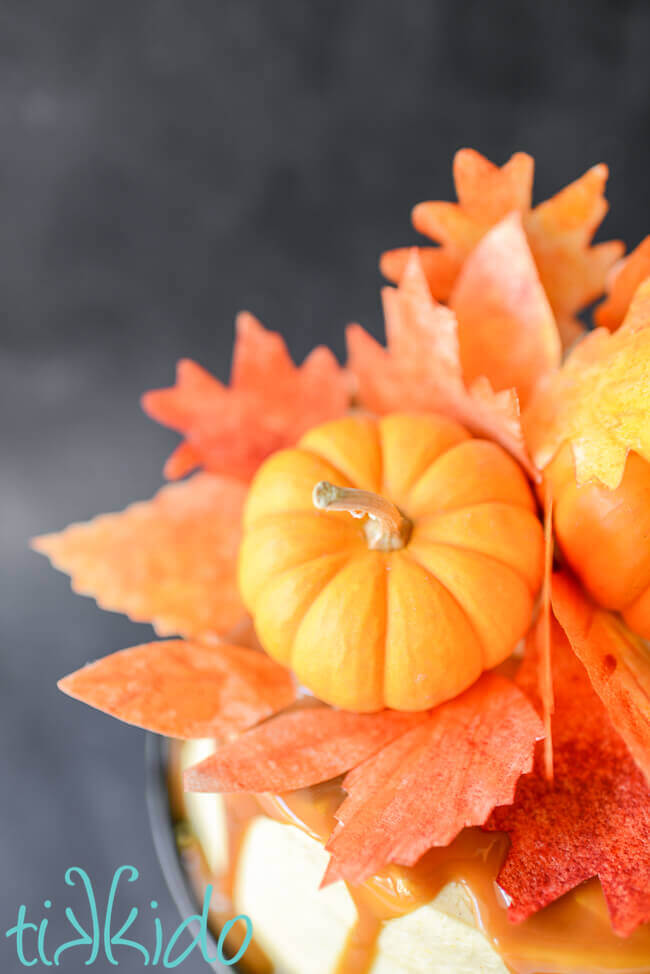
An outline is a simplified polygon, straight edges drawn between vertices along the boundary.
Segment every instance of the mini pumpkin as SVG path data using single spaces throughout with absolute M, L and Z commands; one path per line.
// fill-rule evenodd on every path
M 605 608 L 620 611 L 632 629 L 646 638 L 650 638 L 650 487 L 650 464 L 633 451 L 629 453 L 621 482 L 617 488 L 610 489 L 595 482 L 577 486 L 571 445 L 565 444 L 544 471 L 545 479 L 552 490 L 556 536 L 567 561 L 594 599 Z
M 341 708 L 370 712 L 386 707 L 411 711 L 426 709 L 461 692 L 487 670 L 505 659 L 528 629 L 543 566 L 543 536 L 531 490 L 518 465 L 495 443 L 473 438 L 460 425 L 436 415 L 392 414 L 379 419 L 357 416 L 326 423 L 306 433 L 295 448 L 277 452 L 262 465 L 251 485 L 244 513 L 244 533 L 239 560 L 239 584 L 262 645 L 272 657 L 292 668 L 299 680 L 320 699 Z

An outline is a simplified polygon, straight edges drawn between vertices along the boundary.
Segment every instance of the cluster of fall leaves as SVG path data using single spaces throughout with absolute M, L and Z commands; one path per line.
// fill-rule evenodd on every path
M 498 879 L 510 898 L 511 919 L 521 920 L 591 876 L 599 876 L 616 932 L 625 935 L 650 918 L 650 661 L 646 646 L 613 614 L 594 604 L 565 570 L 551 577 L 551 496 L 546 499 L 547 573 L 542 609 L 527 641 L 525 661 L 514 682 L 490 672 L 457 698 L 424 713 L 355 714 L 323 706 L 287 711 L 298 693 L 291 674 L 263 654 L 232 644 L 245 617 L 235 573 L 246 484 L 264 459 L 322 421 L 341 416 L 354 405 L 381 415 L 395 410 L 440 412 L 509 450 L 536 483 L 561 446 L 571 446 L 578 483 L 597 481 L 610 490 L 620 485 L 629 451 L 650 462 L 650 237 L 623 260 L 619 242 L 591 243 L 607 208 L 604 193 L 607 167 L 597 166 L 549 200 L 531 208 L 533 161 L 521 152 L 500 169 L 470 149 L 460 151 L 453 162 L 458 203 L 428 202 L 414 208 L 414 225 L 439 246 L 398 250 L 382 255 L 381 270 L 396 286 L 383 289 L 386 348 L 356 324 L 348 327 L 348 363 L 342 368 L 326 348 L 318 348 L 297 368 L 279 335 L 266 331 L 250 314 L 239 315 L 230 386 L 225 386 L 193 361 L 180 362 L 175 386 L 145 394 L 144 410 L 184 437 L 164 468 L 168 478 L 192 477 L 164 488 L 151 500 L 37 540 L 35 546 L 71 575 L 74 589 L 138 621 L 151 621 L 160 636 L 179 636 L 116 653 L 62 680 L 63 690 L 128 722 L 179 738 L 237 736 L 186 775 L 189 790 L 278 792 L 301 788 L 343 774 L 346 796 L 327 847 L 332 858 L 324 881 L 361 882 L 390 862 L 411 865 L 431 846 L 448 844 L 465 825 L 509 831 L 512 843 Z M 594 313 L 597 330 L 587 333 L 576 314 L 607 291 Z M 546 732 L 546 756 L 536 752 L 536 742 Z

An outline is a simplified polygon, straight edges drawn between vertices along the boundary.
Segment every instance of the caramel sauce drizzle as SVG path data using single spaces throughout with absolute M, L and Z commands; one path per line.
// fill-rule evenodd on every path
M 513 974 L 650 974 L 650 924 L 641 925 L 628 939 L 613 934 L 599 882 L 591 880 L 521 923 L 513 925 L 507 918 L 505 896 L 496 883 L 496 876 L 509 844 L 506 836 L 475 829 L 465 829 L 449 847 L 431 850 L 412 868 L 391 866 L 359 887 L 348 887 L 359 915 L 339 960 L 336 974 L 368 974 L 376 954 L 377 941 L 384 923 L 430 902 L 450 881 L 460 884 L 466 893 L 471 917 L 466 918 L 482 931 Z M 191 878 L 201 896 L 207 882 L 212 881 L 219 892 L 220 908 L 214 912 L 216 929 L 233 913 L 232 902 L 239 852 L 249 824 L 261 814 L 298 827 L 320 842 L 326 841 L 335 823 L 334 810 L 344 797 L 339 780 L 282 796 L 225 795 L 229 840 L 229 868 L 223 877 L 210 877 L 205 861 L 199 869 L 196 860 L 203 857 L 195 849 Z M 178 814 L 183 803 L 177 747 L 170 771 L 171 808 Z M 246 970 L 267 974 L 274 968 L 254 941 L 246 955 Z

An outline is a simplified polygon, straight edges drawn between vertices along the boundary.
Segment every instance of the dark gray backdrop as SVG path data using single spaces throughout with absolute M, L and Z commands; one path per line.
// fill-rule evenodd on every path
M 4 936 L 21 902 L 38 911 L 47 896 L 54 900 L 50 946 L 69 938 L 61 920 L 66 866 L 85 865 L 102 897 L 115 867 L 132 862 L 143 872 L 133 902 L 157 898 L 167 931 L 178 922 L 153 853 L 143 801 L 143 736 L 56 694 L 55 680 L 86 661 L 147 638 L 149 632 L 70 594 L 67 581 L 26 549 L 27 537 L 152 494 L 175 437 L 151 424 L 137 408 L 140 391 L 170 382 L 177 357 L 194 356 L 224 379 L 227 375 L 234 313 L 246 307 L 284 334 L 299 359 L 319 340 L 342 352 L 342 327 L 355 319 L 381 335 L 376 260 L 382 249 L 416 240 L 409 226 L 409 207 L 421 199 L 451 196 L 451 154 L 461 145 L 473 145 L 500 163 L 519 148 L 538 158 L 537 198 L 552 192 L 597 161 L 610 162 L 613 213 L 606 222 L 606 236 L 624 236 L 632 246 L 649 228 L 649 5 L 639 2 L 546 3 L 427 0 L 319 2 L 123 0 L 0 0 L 0 84 L 1 518 L 1 824 L 0 947 L 4 970 L 20 969 Z M 83 971 L 83 953 L 63 964 L 64 971 Z M 129 956 L 121 967 L 130 974 L 140 963 Z M 206 969 L 196 960 L 183 965 L 188 972 Z

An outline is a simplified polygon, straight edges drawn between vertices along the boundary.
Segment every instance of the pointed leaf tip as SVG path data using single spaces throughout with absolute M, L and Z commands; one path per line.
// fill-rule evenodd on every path
M 146 644 L 118 652 L 86 666 L 59 681 L 58 687 L 66 694 L 127 723 L 171 737 L 189 739 L 218 737 L 247 728 L 287 706 L 295 699 L 295 685 L 290 673 L 262 653 L 236 646 L 222 645 L 211 647 L 179 640 L 171 640 Z
M 514 211 L 497 224 L 484 236 L 463 266 L 450 297 L 450 305 L 457 317 L 463 374 L 468 382 L 486 374 L 497 391 L 514 387 L 524 405 L 539 379 L 559 365 L 561 356 L 561 343 L 553 313 L 542 285 L 523 229 L 521 215 Z

